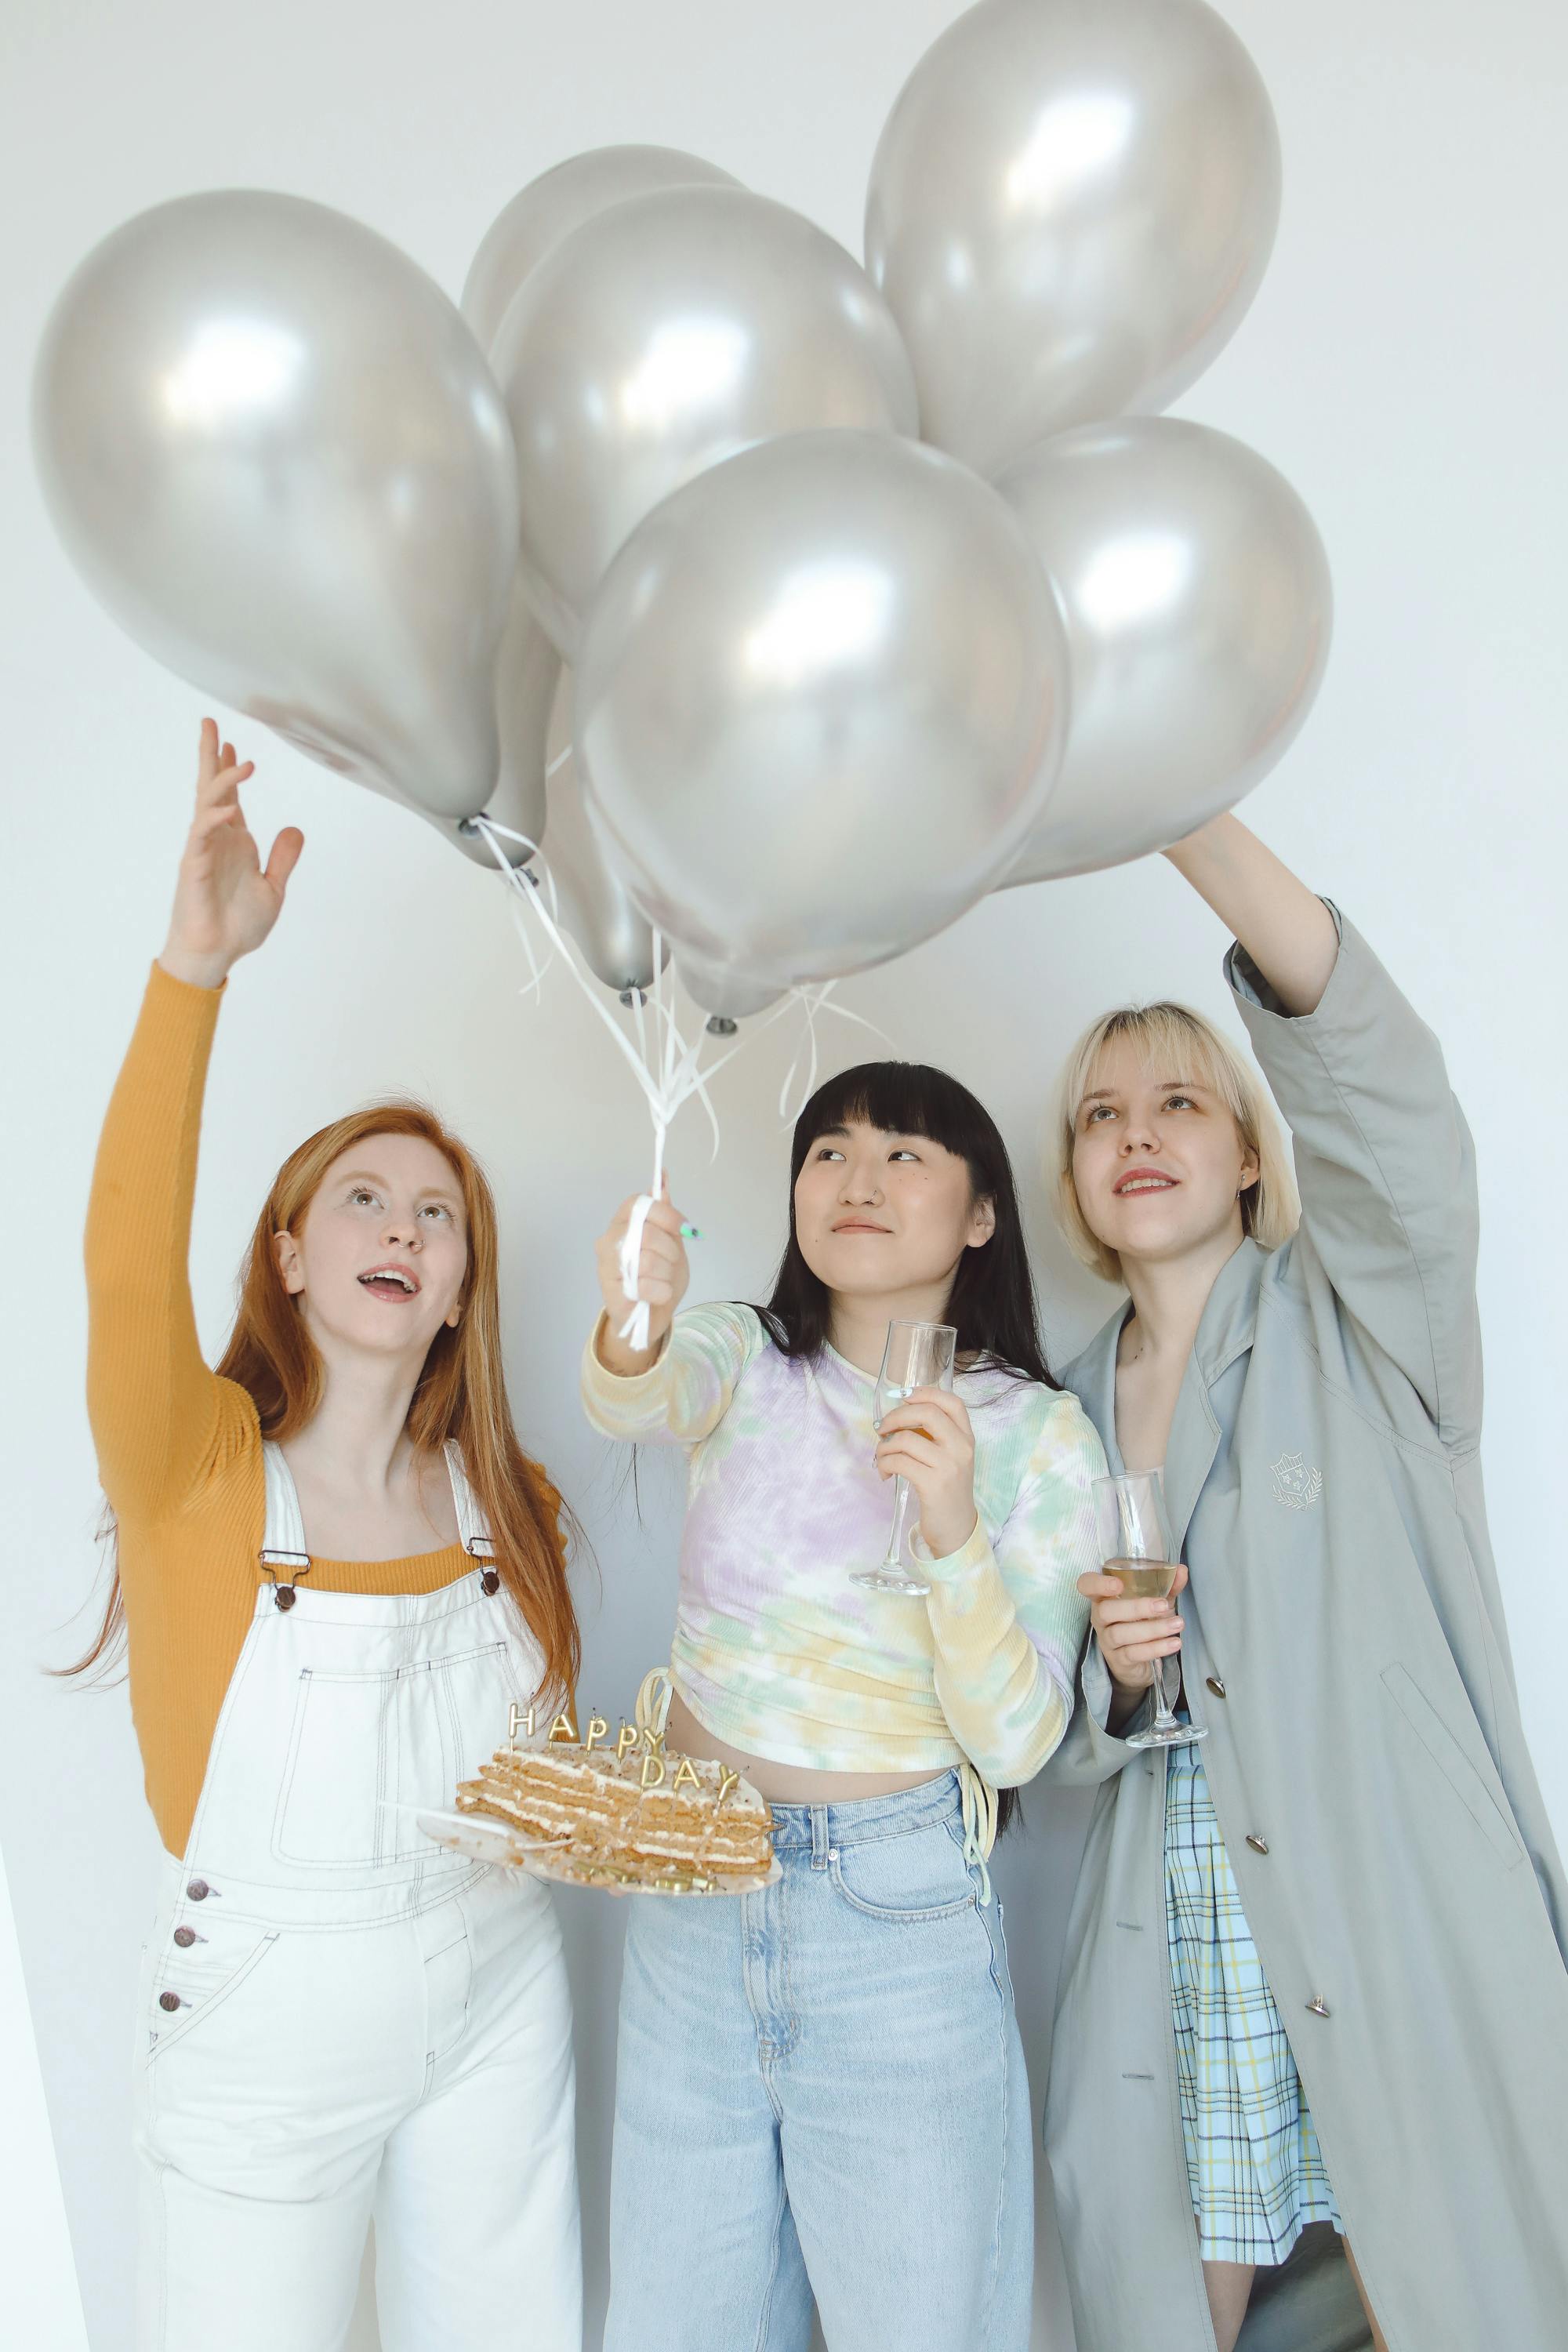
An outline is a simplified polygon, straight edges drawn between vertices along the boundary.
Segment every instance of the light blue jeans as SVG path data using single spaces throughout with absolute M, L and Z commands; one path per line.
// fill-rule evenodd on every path
M 1027 2352 L 1032 2287 L 1033 2205 L 1029 2095 L 996 1899 L 983 1908 L 964 1849 L 956 1773 L 897 1796 L 828 1806 L 773 1806 L 780 1883 L 742 1898 L 632 1897 L 622 1991 L 611 2203 L 611 2296 L 604 2352 L 806 2352 L 814 2297 L 832 2352 Z

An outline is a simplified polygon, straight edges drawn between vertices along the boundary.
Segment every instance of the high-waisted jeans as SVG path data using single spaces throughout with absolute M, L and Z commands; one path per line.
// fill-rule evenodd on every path
M 773 1806 L 781 1882 L 742 1898 L 632 1897 L 621 2007 L 611 2219 L 612 2294 L 605 2352 L 806 2352 L 814 2297 L 832 2352 L 1027 2352 L 1034 2213 L 1029 2097 L 997 1901 L 982 1906 L 975 1874 L 965 1865 L 958 1778 L 952 1771 L 904 1794 L 829 1806 Z

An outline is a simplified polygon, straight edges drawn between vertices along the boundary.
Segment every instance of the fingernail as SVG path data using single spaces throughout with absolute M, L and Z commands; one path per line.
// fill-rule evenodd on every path
M 702 1237 L 700 1230 L 689 1223 L 683 1222 L 679 1229 L 680 1234 L 683 1237 L 695 1239 Z

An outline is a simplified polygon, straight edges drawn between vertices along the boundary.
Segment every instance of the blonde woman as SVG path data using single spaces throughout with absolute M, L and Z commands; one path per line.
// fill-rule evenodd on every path
M 1560 2158 L 1568 2096 L 1568 1895 L 1523 1740 L 1481 1497 L 1476 1192 L 1471 1146 L 1436 1045 L 1353 928 L 1300 883 L 1235 818 L 1222 817 L 1167 855 L 1236 935 L 1225 973 L 1293 1140 L 1300 1215 L 1272 1112 L 1245 1062 L 1204 1018 L 1174 1004 L 1119 1011 L 1095 1023 L 1068 1062 L 1057 1133 L 1060 1220 L 1084 1262 L 1130 1295 L 1064 1376 L 1101 1433 L 1113 1471 L 1163 1469 L 1184 1614 L 1087 1575 L 1092 1620 L 1075 1725 L 1047 1770 L 1100 1787 L 1066 1949 L 1046 2127 L 1082 2352 L 1230 2352 L 1258 2268 L 1282 2263 L 1308 2221 L 1342 2231 L 1376 2347 L 1557 2352 L 1568 2339 L 1568 2228 Z M 1160 1660 L 1207 1738 L 1167 1751 L 1131 1749 Z
M 572 1684 L 578 1645 L 557 1528 L 559 1497 L 516 1442 L 501 1373 L 493 1202 L 471 1156 L 426 1109 L 396 1102 L 348 1116 L 300 1144 L 273 1181 L 248 1250 L 233 1336 L 216 1371 L 201 1358 L 185 1266 L 205 1069 L 228 971 L 272 930 L 302 837 L 281 833 L 263 870 L 237 797 L 248 774 L 208 720 L 172 920 L 106 1119 L 89 1212 L 89 1406 L 102 1482 L 116 1520 L 117 1577 L 92 1664 L 128 1633 L 132 1705 L 165 1861 L 138 1996 L 137 2129 L 142 2193 L 141 2352 L 336 2352 L 347 2336 L 369 2222 L 375 2219 L 380 2341 L 385 2352 L 581 2351 L 581 2301 L 569 2004 L 559 1932 L 546 1889 L 435 1849 L 407 1809 L 450 1802 L 454 1784 L 504 1737 L 510 1701 Z

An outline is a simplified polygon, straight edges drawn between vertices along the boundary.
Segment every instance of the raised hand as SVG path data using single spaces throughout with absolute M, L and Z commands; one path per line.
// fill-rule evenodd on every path
M 254 772 L 253 762 L 237 763 L 233 745 L 220 742 L 216 724 L 208 718 L 202 724 L 195 815 L 181 859 L 168 936 L 158 962 L 174 977 L 201 987 L 217 987 L 238 959 L 258 947 L 268 935 L 281 908 L 287 884 L 303 845 L 303 834 L 290 826 L 278 834 L 265 868 L 240 807 L 239 788 Z
M 667 1182 L 659 1198 L 650 1208 L 644 1226 L 637 1277 L 637 1296 L 650 1306 L 648 1349 L 635 1352 L 616 1336 L 631 1309 L 621 1279 L 620 1253 L 634 1205 L 634 1198 L 625 1202 L 596 1246 L 597 1271 L 607 1320 L 597 1343 L 600 1359 L 610 1371 L 628 1375 L 647 1369 L 656 1357 L 689 1284 L 689 1269 L 683 1236 L 683 1216 L 670 1202 Z

